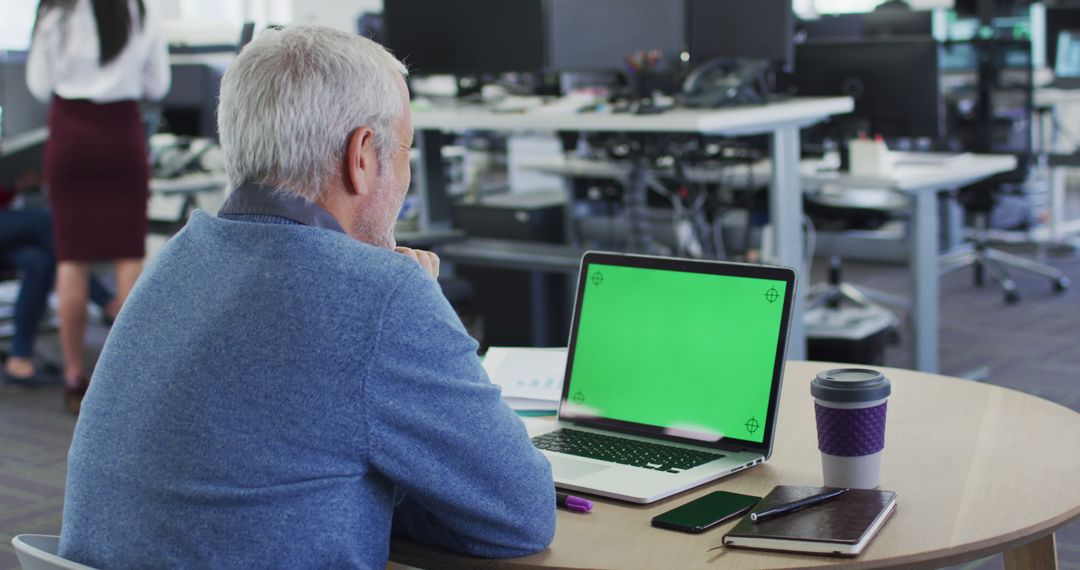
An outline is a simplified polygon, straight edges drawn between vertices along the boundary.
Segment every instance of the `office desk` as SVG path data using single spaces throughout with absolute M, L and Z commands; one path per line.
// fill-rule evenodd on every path
M 176 232 L 185 224 L 190 213 L 196 208 L 215 214 L 223 200 L 228 182 L 227 176 L 223 173 L 191 173 L 172 179 L 154 178 L 150 180 L 150 200 L 148 206 L 148 217 L 151 222 L 151 232 L 166 235 L 170 235 Z
M 480 560 L 405 541 L 391 542 L 392 561 L 422 568 L 722 568 L 727 569 L 844 566 L 855 568 L 937 568 L 1004 552 L 1006 568 L 1056 568 L 1053 531 L 1080 516 L 1080 414 L 1042 399 L 994 386 L 927 373 L 881 368 L 894 384 L 889 405 L 881 487 L 898 492 L 898 509 L 861 556 L 851 559 L 730 549 L 710 551 L 735 524 L 729 523 L 697 536 L 650 528 L 651 517 L 717 489 L 762 496 L 778 484 L 821 485 L 821 471 L 809 381 L 829 364 L 791 361 L 786 366 L 774 456 L 766 463 L 698 489 L 645 507 L 596 498 L 593 512 L 584 515 L 558 510 L 556 539 L 549 549 L 532 556 L 502 561 Z
M 828 98 L 799 98 L 758 106 L 710 110 L 678 109 L 655 115 L 549 112 L 543 108 L 521 113 L 497 113 L 475 106 L 415 108 L 412 115 L 422 162 L 416 179 L 421 189 L 421 230 L 449 225 L 450 207 L 442 174 L 441 151 L 441 132 L 454 130 L 602 132 L 643 134 L 654 133 L 689 133 L 729 136 L 768 134 L 772 136 L 772 182 L 770 190 L 771 217 L 779 263 L 794 268 L 801 273 L 804 268 L 802 236 L 802 202 L 791 197 L 801 195 L 798 168 L 800 156 L 799 129 L 835 115 L 853 111 L 853 99 L 845 97 Z M 805 355 L 805 334 L 802 322 L 802 299 L 795 297 L 788 355 L 799 359 Z M 632 181 L 644 193 L 644 161 L 637 161 Z
M 890 176 L 881 178 L 858 177 L 836 172 L 819 172 L 804 167 L 803 180 L 809 183 L 824 183 L 863 188 L 887 188 L 910 195 L 913 201 L 912 224 L 909 234 L 908 253 L 912 302 L 912 366 L 920 371 L 935 372 L 939 369 L 938 341 L 939 330 L 939 286 L 940 266 L 938 193 L 970 184 L 1016 168 L 1016 158 L 1009 155 L 967 155 L 949 162 L 934 165 L 931 161 L 916 163 L 898 163 Z

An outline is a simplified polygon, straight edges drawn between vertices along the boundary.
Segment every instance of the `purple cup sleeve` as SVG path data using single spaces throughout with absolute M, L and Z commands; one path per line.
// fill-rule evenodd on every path
M 825 407 L 815 402 L 816 420 L 820 452 L 835 456 L 850 457 L 869 455 L 884 449 L 884 442 L 887 401 L 875 407 L 852 409 L 841 409 Z

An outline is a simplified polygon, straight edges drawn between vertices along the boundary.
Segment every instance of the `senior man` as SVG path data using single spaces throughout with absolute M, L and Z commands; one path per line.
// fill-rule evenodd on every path
M 387 560 L 390 533 L 484 557 L 518 557 L 544 549 L 553 537 L 555 499 L 549 464 L 532 446 L 524 428 L 484 374 L 471 340 L 437 286 L 438 260 L 433 254 L 395 248 L 393 225 L 409 183 L 412 130 L 404 66 L 379 46 L 360 37 L 312 25 L 266 32 L 244 50 L 223 78 L 219 107 L 219 130 L 233 192 L 216 218 L 198 211 L 143 274 L 110 334 L 96 370 L 71 446 L 60 555 L 96 567 L 382 568 Z

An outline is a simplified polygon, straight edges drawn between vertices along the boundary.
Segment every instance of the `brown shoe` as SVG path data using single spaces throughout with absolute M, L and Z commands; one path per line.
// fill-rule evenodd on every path
M 90 382 L 85 377 L 79 377 L 75 386 L 68 385 L 65 391 L 64 406 L 66 411 L 76 416 L 80 413 L 82 401 L 87 391 Z

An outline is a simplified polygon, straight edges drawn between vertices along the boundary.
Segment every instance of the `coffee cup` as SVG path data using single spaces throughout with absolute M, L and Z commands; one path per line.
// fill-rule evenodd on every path
M 842 368 L 820 372 L 811 384 L 811 393 L 815 400 L 815 413 L 825 486 L 870 489 L 878 487 L 880 480 L 880 470 L 884 446 L 887 400 L 891 392 L 891 382 L 878 371 L 858 368 Z

